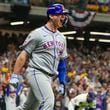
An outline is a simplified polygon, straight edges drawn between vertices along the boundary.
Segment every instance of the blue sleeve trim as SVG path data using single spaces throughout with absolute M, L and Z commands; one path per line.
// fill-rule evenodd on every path
M 24 50 L 29 56 L 30 54 L 25 48 Z
M 58 72 L 59 74 L 58 73 L 59 82 L 64 84 L 65 82 L 66 70 L 66 59 L 61 59 L 59 62 L 58 68 Z

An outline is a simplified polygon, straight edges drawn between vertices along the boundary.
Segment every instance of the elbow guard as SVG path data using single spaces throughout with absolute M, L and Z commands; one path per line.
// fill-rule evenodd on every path
M 61 59 L 59 62 L 58 68 L 58 72 L 59 74 L 58 73 L 59 82 L 64 84 L 65 82 L 66 70 L 66 59 Z

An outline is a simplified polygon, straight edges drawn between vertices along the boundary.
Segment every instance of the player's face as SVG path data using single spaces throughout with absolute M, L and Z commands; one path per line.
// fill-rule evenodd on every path
M 55 14 L 54 16 L 53 14 L 53 19 L 52 19 L 54 27 L 57 28 L 59 28 L 63 26 L 64 25 L 62 25 L 65 18 L 66 17 L 65 14 Z

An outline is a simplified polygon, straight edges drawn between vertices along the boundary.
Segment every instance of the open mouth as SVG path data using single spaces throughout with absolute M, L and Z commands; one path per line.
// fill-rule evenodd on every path
M 63 25 L 64 20 L 60 19 L 60 21 Z
M 64 20 L 60 20 L 63 26 L 66 26 L 68 21 L 68 18 L 66 16 Z

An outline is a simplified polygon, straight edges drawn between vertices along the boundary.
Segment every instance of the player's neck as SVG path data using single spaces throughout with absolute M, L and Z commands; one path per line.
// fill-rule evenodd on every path
M 53 32 L 56 32 L 57 30 L 56 26 L 55 28 L 54 26 L 51 22 L 47 22 L 46 26 L 48 29 L 49 30 Z

